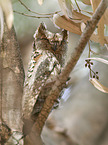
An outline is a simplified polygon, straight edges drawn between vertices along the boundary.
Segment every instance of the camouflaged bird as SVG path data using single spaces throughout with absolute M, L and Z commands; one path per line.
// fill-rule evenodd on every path
M 41 23 L 34 35 L 35 41 L 34 39 L 33 50 L 31 57 L 31 59 L 29 65 L 27 78 L 25 82 L 23 100 L 23 119 L 25 124 L 27 124 L 26 126 L 30 125 L 30 121 L 28 124 L 28 120 L 36 121 L 36 119 L 42 108 L 46 98 L 48 96 L 50 89 L 51 91 L 52 86 L 54 83 L 54 78 L 60 73 L 64 63 L 67 46 L 67 31 L 65 30 L 63 30 L 61 34 L 57 33 L 56 34 L 49 32 L 46 28 L 45 24 Z

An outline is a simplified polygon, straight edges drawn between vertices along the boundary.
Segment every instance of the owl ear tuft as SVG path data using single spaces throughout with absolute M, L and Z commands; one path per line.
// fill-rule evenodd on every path
M 62 33 L 63 37 L 63 40 L 67 40 L 68 38 L 68 31 L 64 29 L 63 29 Z
M 40 23 L 40 24 L 36 31 L 35 30 L 34 38 L 36 39 L 44 37 L 46 37 L 46 31 L 47 27 L 46 27 L 45 23 L 41 22 L 43 23 Z

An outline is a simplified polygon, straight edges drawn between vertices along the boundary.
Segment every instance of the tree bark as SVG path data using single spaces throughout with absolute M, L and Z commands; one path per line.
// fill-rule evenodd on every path
M 22 132 L 22 122 L 21 118 L 22 114 L 22 95 L 23 91 L 24 73 L 23 66 L 20 51 L 16 37 L 16 36 L 14 28 L 13 26 L 11 30 L 8 29 L 6 24 L 4 24 L 4 33 L 2 41 L 0 43 L 0 128 L 1 130 L 0 134 L 1 138 L 0 140 L 1 144 L 5 143 L 9 139 L 9 142 L 10 142 L 10 136 L 14 136 L 13 133 L 13 131 L 20 132 Z M 11 138 L 11 144 L 15 144 L 16 141 Z M 6 143 L 7 145 L 10 144 L 8 143 Z M 2 131 L 6 130 L 5 131 L 5 132 Z

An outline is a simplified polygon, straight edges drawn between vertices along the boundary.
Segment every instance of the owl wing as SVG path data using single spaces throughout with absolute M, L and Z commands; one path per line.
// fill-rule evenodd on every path
M 42 92 L 46 84 L 46 82 L 53 82 L 53 77 L 60 73 L 61 67 L 61 66 L 58 61 L 53 54 L 48 51 L 49 50 L 45 51 L 36 50 L 34 51 L 33 51 L 31 59 L 29 66 L 27 78 L 25 82 L 24 90 L 23 101 L 23 117 L 26 119 L 30 118 L 31 114 L 33 110 L 34 105 L 35 105 L 37 100 L 41 99 L 40 94 L 42 94 Z

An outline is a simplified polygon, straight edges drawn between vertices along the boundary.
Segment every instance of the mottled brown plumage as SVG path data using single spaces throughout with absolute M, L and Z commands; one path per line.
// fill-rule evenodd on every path
M 25 82 L 24 92 L 23 99 L 23 118 L 26 125 L 25 126 L 25 130 L 27 130 L 27 120 L 29 120 L 29 125 L 31 119 L 31 124 L 36 121 L 36 119 L 42 108 L 46 98 L 48 95 L 50 91 L 55 80 L 56 75 L 60 74 L 62 68 L 64 63 L 64 57 L 66 53 L 67 43 L 67 31 L 65 30 L 63 30 L 61 34 L 57 33 L 55 34 L 48 31 L 43 23 L 41 23 L 39 27 L 36 31 L 34 35 L 35 41 L 34 39 L 33 50 L 31 58 L 29 65 L 27 78 Z M 24 131 L 27 132 L 29 131 Z

